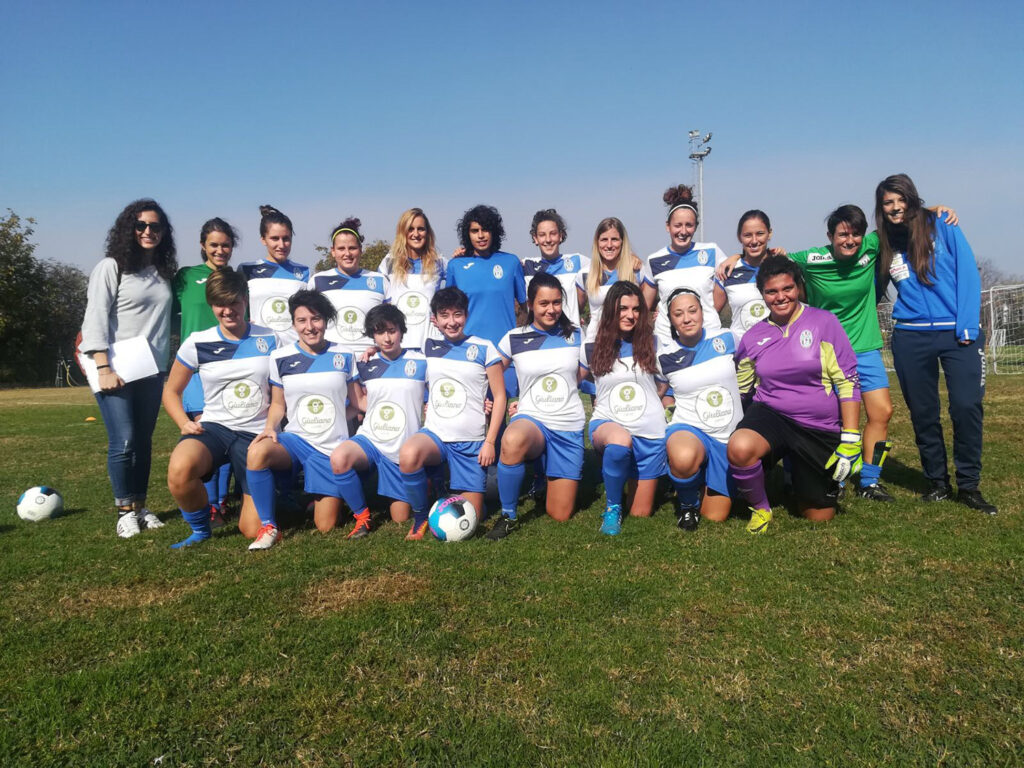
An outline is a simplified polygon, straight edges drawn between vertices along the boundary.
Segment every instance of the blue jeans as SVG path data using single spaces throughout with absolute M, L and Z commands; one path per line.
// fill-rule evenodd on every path
M 151 465 L 152 437 L 160 407 L 164 375 L 159 374 L 126 384 L 119 390 L 95 394 L 108 435 L 108 473 L 112 484 L 115 506 L 127 506 L 146 499 Z

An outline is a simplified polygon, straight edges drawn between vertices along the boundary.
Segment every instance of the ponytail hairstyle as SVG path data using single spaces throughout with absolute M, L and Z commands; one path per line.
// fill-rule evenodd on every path
M 532 307 L 537 294 L 541 288 L 551 288 L 557 290 L 562 297 L 563 305 L 566 300 L 564 289 L 557 277 L 548 273 L 539 273 L 531 279 L 527 293 L 527 304 L 528 308 L 527 325 L 532 324 L 535 320 Z M 558 326 L 562 336 L 570 339 L 576 327 L 563 311 L 558 321 Z
M 907 174 L 890 175 L 877 185 L 875 196 L 875 218 L 880 247 L 880 257 L 878 261 L 879 296 L 884 296 L 890 277 L 891 262 L 895 252 L 903 250 L 906 259 L 922 284 L 930 287 L 933 283 L 930 275 L 934 275 L 934 261 L 933 240 L 935 232 L 935 217 L 923 208 L 923 203 L 913 182 Z M 904 198 L 907 206 L 903 225 L 895 226 L 888 222 L 884 214 L 882 201 L 885 193 L 896 193 Z
M 536 212 L 533 217 L 529 233 L 532 239 L 536 237 L 539 224 L 548 221 L 555 223 L 559 233 L 562 242 L 564 242 L 567 236 L 567 227 L 564 219 L 555 208 L 543 209 Z
M 173 236 L 173 229 L 163 209 L 154 199 L 143 198 L 128 204 L 117 217 L 107 235 L 105 257 L 115 259 L 119 275 L 136 273 L 149 264 L 144 264 L 145 252 L 138 243 L 135 231 L 135 223 L 140 213 L 148 211 L 156 213 L 162 233 L 160 241 L 153 251 L 151 264 L 163 279 L 172 280 L 177 269 L 176 252 Z
M 261 238 L 265 236 L 271 224 L 279 224 L 287 227 L 290 234 L 294 234 L 294 229 L 290 218 L 273 206 L 266 204 L 259 207 L 261 218 L 259 231 Z
M 668 188 L 663 195 L 663 201 L 669 209 L 666 220 L 667 224 L 675 211 L 682 208 L 692 211 L 695 218 L 699 223 L 699 216 L 697 204 L 693 201 L 693 191 L 691 187 L 682 184 Z
M 622 299 L 627 296 L 637 297 L 638 303 L 638 319 L 632 333 L 633 357 L 635 366 L 652 376 L 657 370 L 652 313 L 648 307 L 641 290 L 634 282 L 617 282 L 610 287 L 603 304 L 601 317 L 593 347 L 593 355 L 589 362 L 592 374 L 596 377 L 607 375 L 611 372 L 618 359 L 622 341 L 619 329 L 619 313 Z
M 475 250 L 469 235 L 471 223 L 477 223 L 483 229 L 491 234 L 492 238 L 491 245 L 491 252 L 500 251 L 505 232 L 500 214 L 495 207 L 486 205 L 478 205 L 465 212 L 462 218 L 457 222 L 456 227 L 460 242 L 465 251 L 465 256 L 472 256 Z
M 214 232 L 219 232 L 227 236 L 231 244 L 232 248 L 236 247 L 240 238 L 238 231 L 227 222 L 219 217 L 215 217 L 206 221 L 202 226 L 200 233 L 199 240 L 201 247 L 201 256 L 204 262 L 209 261 L 205 252 L 205 243 L 208 236 Z
M 589 296 L 596 296 L 603 283 L 603 265 L 598 245 L 601 235 L 610 230 L 616 230 L 621 240 L 621 245 L 616 268 L 616 282 L 623 282 L 636 283 L 636 274 L 638 270 L 638 260 L 632 250 L 626 229 L 621 220 L 616 217 L 608 217 L 601 220 L 597 226 L 593 239 L 591 264 L 586 283 L 586 291 Z
M 436 247 L 436 237 L 429 220 L 421 208 L 415 207 L 402 213 L 397 223 L 395 237 L 391 247 L 390 256 L 390 276 L 393 282 L 402 285 L 406 284 L 406 278 L 411 270 L 411 260 L 407 243 L 407 232 L 417 217 L 424 219 L 426 230 L 426 238 L 424 254 L 421 259 L 422 263 L 422 273 L 425 278 L 432 280 L 439 274 L 439 257 Z

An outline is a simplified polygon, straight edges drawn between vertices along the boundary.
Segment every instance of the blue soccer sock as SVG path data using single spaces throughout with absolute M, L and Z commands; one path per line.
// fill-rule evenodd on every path
M 414 515 L 414 525 L 418 527 L 426 520 L 429 513 L 427 483 L 427 473 L 425 469 L 421 468 L 413 473 L 402 472 L 403 483 Z
M 602 458 L 602 474 L 604 479 L 607 505 L 616 505 L 621 506 L 624 488 L 629 475 L 632 458 L 632 451 L 628 448 L 614 444 L 605 446 Z
M 220 499 L 218 492 L 219 480 L 217 471 L 216 470 L 210 480 L 205 482 L 204 486 L 207 493 L 207 496 L 211 503 L 217 504 L 219 507 Z
M 275 504 L 275 483 L 274 472 L 269 469 L 262 469 L 258 470 L 246 469 L 246 476 L 249 494 L 252 498 L 262 525 L 272 525 L 276 527 Z
M 210 499 L 216 498 L 221 506 L 226 502 L 229 490 L 230 482 L 232 474 L 232 466 L 229 460 L 221 465 L 215 474 L 218 483 L 216 496 L 209 496 Z
M 517 519 L 517 512 L 518 498 L 526 470 L 524 463 L 509 465 L 503 462 L 498 462 L 498 483 L 499 497 L 501 504 L 502 514 L 512 520 Z
M 862 466 L 860 476 L 860 487 L 864 488 L 879 482 L 881 471 L 881 466 L 872 464 L 865 462 Z
M 172 550 L 191 546 L 211 538 L 210 513 L 210 508 L 207 506 L 200 510 L 192 512 L 181 511 L 183 518 L 188 522 L 191 527 L 193 532 L 190 536 L 183 540 L 171 545 Z
M 704 471 L 699 471 L 690 477 L 686 478 L 680 478 L 671 473 L 670 470 L 669 475 L 677 494 L 680 504 L 686 507 L 696 508 L 700 503 L 700 493 L 701 489 L 704 484 Z
M 357 513 L 367 508 L 366 502 L 360 479 L 356 471 L 351 469 L 341 474 L 335 473 L 334 476 L 337 487 L 340 494 L 353 513 Z

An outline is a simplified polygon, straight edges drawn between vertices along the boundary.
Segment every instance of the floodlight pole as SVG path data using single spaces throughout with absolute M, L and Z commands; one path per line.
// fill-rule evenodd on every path
M 708 144 L 713 133 L 709 132 L 702 137 L 700 130 L 695 129 L 688 132 L 688 138 L 690 145 L 689 159 L 697 163 L 698 173 L 698 207 L 702 210 L 699 219 L 699 239 L 704 242 L 704 221 L 706 217 L 706 208 L 703 193 L 703 160 L 710 154 L 712 147 Z

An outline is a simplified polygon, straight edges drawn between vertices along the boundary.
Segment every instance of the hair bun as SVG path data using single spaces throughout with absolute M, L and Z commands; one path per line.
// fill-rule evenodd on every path
M 693 200 L 693 192 L 692 188 L 686 185 L 680 184 L 666 190 L 663 195 L 663 201 L 669 208 L 682 204 L 692 204 Z
M 275 214 L 280 214 L 280 211 L 273 206 L 268 204 L 260 205 L 259 209 L 261 216 L 264 217 Z

